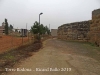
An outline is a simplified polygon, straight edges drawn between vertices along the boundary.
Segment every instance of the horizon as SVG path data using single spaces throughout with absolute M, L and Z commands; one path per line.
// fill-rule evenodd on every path
M 97 10 L 95 9 L 100 9 L 100 1 L 98 0 L 86 0 L 88 1 L 82 0 L 72 0 L 74 1 L 66 0 L 68 1 L 64 0 L 41 0 L 43 1 L 38 0 L 34 1 L 32 0 L 26 1 L 28 0 L 20 0 L 22 1 L 16 0 L 0 0 L 0 10 L 1 10 L 0 14 L 1 18 L 0 16 L 0 22 L 1 26 L 5 19 L 5 17 L 8 21 L 8 24 L 14 25 L 14 28 L 20 28 L 18 29 L 25 28 L 27 23 L 27 27 L 29 30 L 35 21 L 39 21 L 39 15 L 41 12 L 44 14 L 40 15 L 40 23 L 44 25 L 45 27 L 47 24 L 48 28 L 50 24 L 50 29 L 56 29 L 60 26 L 64 24 L 76 22 L 91 20 L 92 16 L 92 11 Z

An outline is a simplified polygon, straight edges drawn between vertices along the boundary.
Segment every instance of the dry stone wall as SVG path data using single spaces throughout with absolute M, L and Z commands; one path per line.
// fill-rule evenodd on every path
M 74 40 L 86 40 L 92 43 L 94 43 L 98 46 L 100 46 L 100 9 L 99 9 L 92 11 L 92 20 L 85 21 L 77 22 L 72 23 L 64 24 L 58 27 L 58 31 L 57 34 L 58 32 L 58 37 L 59 39 Z
M 100 9 L 98 9 L 93 11 L 92 12 L 92 19 L 90 27 L 90 33 L 89 34 L 90 42 L 94 43 L 98 46 L 100 46 Z
M 77 40 L 78 38 L 78 40 L 81 39 L 87 39 L 87 34 L 90 29 L 90 26 L 89 21 L 83 21 L 81 22 L 77 22 L 61 25 L 63 26 L 58 27 L 58 38 L 61 39 L 73 40 Z

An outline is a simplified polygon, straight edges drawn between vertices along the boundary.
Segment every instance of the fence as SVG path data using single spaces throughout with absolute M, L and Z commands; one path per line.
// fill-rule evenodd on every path
M 22 45 L 24 45 L 32 42 L 33 41 L 31 37 L 33 36 L 30 34 L 29 33 L 27 37 L 21 37 L 16 33 L 17 34 L 14 33 L 13 35 L 13 33 L 9 35 L 2 35 L 0 39 L 0 53 L 2 53 L 9 50 L 13 49 Z

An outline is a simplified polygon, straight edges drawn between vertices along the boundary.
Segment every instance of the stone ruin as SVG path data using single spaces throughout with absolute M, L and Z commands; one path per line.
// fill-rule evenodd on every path
M 79 40 L 87 39 L 87 34 L 90 29 L 90 25 L 89 21 L 83 21 L 81 22 L 77 22 L 61 25 L 63 26 L 58 27 L 58 38 L 63 39 L 64 39 L 68 40 L 66 39 L 71 40 L 75 40 L 79 39 L 77 40 L 81 39 Z
M 98 46 L 100 46 L 100 9 L 98 9 L 93 11 L 92 12 L 92 20 L 90 24 L 90 30 L 89 34 L 90 42 L 96 44 Z
M 58 33 L 57 31 L 58 37 L 58 39 L 73 40 L 81 40 L 88 41 L 92 43 L 94 43 L 99 46 L 100 46 L 100 9 L 99 9 L 92 11 L 92 20 L 85 21 L 77 22 L 72 23 L 64 24 L 58 27 Z

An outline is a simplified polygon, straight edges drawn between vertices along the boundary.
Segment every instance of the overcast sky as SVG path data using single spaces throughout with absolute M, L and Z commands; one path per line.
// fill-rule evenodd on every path
M 41 23 L 45 25 L 49 26 L 50 23 L 50 28 L 52 29 L 59 28 L 57 27 L 63 24 L 74 22 L 88 20 L 90 20 L 92 16 L 92 14 L 91 14 L 94 9 L 96 9 L 100 8 L 100 0 L 0 0 L 0 25 L 2 25 L 2 21 L 3 23 L 5 18 L 9 19 L 8 20 L 8 23 L 13 25 L 14 23 L 14 28 L 24 28 L 26 27 L 26 23 L 28 24 L 28 28 L 29 30 L 35 21 L 39 21 L 39 13 L 43 12 L 43 14 L 41 16 Z

